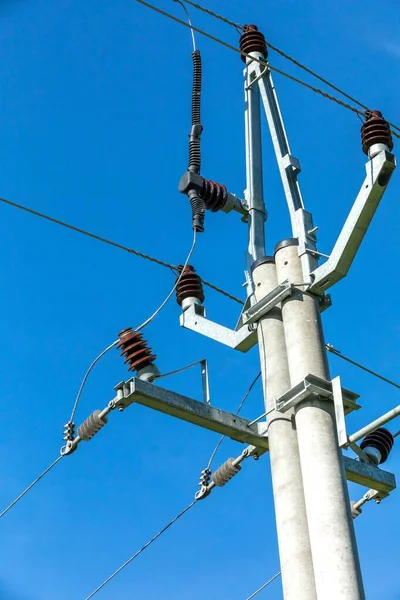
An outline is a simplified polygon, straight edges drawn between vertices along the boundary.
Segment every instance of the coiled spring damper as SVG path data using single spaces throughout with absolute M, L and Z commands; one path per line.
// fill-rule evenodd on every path
M 182 274 L 183 267 L 181 264 L 178 268 L 181 275 L 176 288 L 176 293 L 177 303 L 184 308 L 183 304 L 186 299 L 191 298 L 195 298 L 201 303 L 203 303 L 205 298 L 202 282 L 200 277 L 196 274 L 193 266 L 187 265 Z
M 365 123 L 362 125 L 361 130 L 362 148 L 364 153 L 368 155 L 371 147 L 377 144 L 382 144 L 387 146 L 391 151 L 393 148 L 393 141 L 389 124 L 383 117 L 381 112 L 377 110 L 365 112 L 366 119 Z
M 257 52 L 261 53 L 264 57 L 266 59 L 268 55 L 267 47 L 264 35 L 259 31 L 257 25 L 245 25 L 243 32 L 240 38 L 240 50 L 248 54 L 252 52 Z M 243 62 L 246 62 L 246 56 L 242 55 Z
M 387 459 L 394 445 L 394 438 L 391 432 L 385 428 L 378 428 L 364 438 L 360 445 L 361 449 L 368 455 L 375 464 L 383 464 Z
M 118 334 L 119 341 L 116 348 L 121 349 L 121 356 L 125 356 L 125 364 L 129 365 L 128 371 L 141 371 L 154 363 L 156 356 L 152 354 L 152 350 L 148 347 L 147 342 L 143 339 L 143 335 L 129 327 L 125 329 Z

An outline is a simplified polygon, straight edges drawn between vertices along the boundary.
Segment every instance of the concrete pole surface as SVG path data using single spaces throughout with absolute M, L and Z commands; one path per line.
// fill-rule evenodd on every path
M 282 575 L 283 595 L 285 600 L 317 600 L 316 593 L 301 470 L 293 410 L 283 414 L 275 411 L 268 415 L 268 428 L 269 448 L 280 559 Z M 275 399 L 290 389 L 290 381 L 284 332 L 280 307 L 275 307 L 258 323 L 258 337 L 266 412 L 275 406 Z M 256 301 L 259 301 L 277 286 L 276 268 L 273 257 L 264 257 L 256 261 L 253 266 L 253 277 Z
M 350 504 L 341 451 L 338 446 L 333 401 L 318 399 L 300 402 L 295 409 L 295 416 L 311 547 L 318 600 L 365 600 Z M 291 385 L 295 386 L 309 373 L 325 379 L 330 379 L 326 355 L 319 309 L 318 298 L 298 288 L 281 304 L 289 367 Z M 278 244 L 275 253 L 278 281 L 282 282 L 287 279 L 295 284 L 303 282 L 301 262 L 297 250 L 297 239 L 289 239 Z

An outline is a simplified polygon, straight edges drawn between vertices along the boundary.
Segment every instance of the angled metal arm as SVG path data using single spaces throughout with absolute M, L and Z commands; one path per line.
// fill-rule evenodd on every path
M 334 247 L 332 253 L 327 261 L 312 272 L 313 282 L 309 290 L 316 294 L 321 294 L 347 274 L 389 182 L 396 165 L 395 156 L 389 152 L 384 150 L 366 164 L 367 175 Z

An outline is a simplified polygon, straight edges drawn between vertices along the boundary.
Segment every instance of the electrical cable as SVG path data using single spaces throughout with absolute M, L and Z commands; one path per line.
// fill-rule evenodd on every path
M 245 394 L 241 400 L 237 410 L 235 414 L 238 415 L 243 407 L 243 406 L 250 394 L 254 386 L 260 377 L 261 375 L 261 370 L 253 380 Z M 226 436 L 224 434 L 219 440 L 216 445 L 211 455 L 206 469 L 210 470 L 213 461 L 222 443 Z
M 194 500 L 183 510 L 176 516 L 134 554 L 127 560 L 115 571 L 105 580 L 92 592 L 87 596 L 85 600 L 89 600 L 92 598 L 102 589 L 117 575 L 127 566 L 132 562 L 146 549 L 166 531 L 175 523 L 195 505 L 199 501 Z
M 196 236 L 197 232 L 194 229 L 193 236 L 193 240 L 191 248 L 184 263 L 183 267 L 173 287 L 170 292 L 160 306 L 155 310 L 153 314 L 142 323 L 139 327 L 135 328 L 135 331 L 138 332 L 148 325 L 148 324 L 154 320 L 154 319 L 164 307 L 174 293 L 189 262 L 195 248 L 196 242 Z
M 158 308 L 140 325 L 134 330 L 138 332 L 143 329 L 153 321 L 154 319 L 161 311 L 173 295 L 185 269 L 194 251 L 196 243 L 196 231 L 194 231 L 192 245 L 185 261 L 183 269 L 170 292 Z M 86 383 L 88 377 L 93 368 L 102 357 L 120 341 L 117 339 L 100 353 L 92 362 L 86 372 L 81 383 L 77 396 L 74 403 L 70 419 L 66 426 L 73 424 L 73 420 L 82 394 L 83 389 Z
M 50 464 L 25 490 L 9 505 L 0 513 L 0 519 L 23 498 L 27 492 L 33 488 L 58 462 L 63 458 L 63 455 L 59 455 L 57 459 Z
M 189 26 L 190 26 L 192 39 L 193 48 L 193 52 L 196 52 L 196 46 L 195 37 L 189 13 L 185 6 L 181 0 L 172 0 L 175 2 L 179 4 L 180 4 L 184 11 L 185 11 Z
M 281 576 L 281 571 L 280 571 L 277 573 L 250 596 L 245 599 L 247 600 L 251 600 L 262 591 L 271 583 L 276 579 L 277 579 L 280 574 Z
M 98 361 L 112 348 L 117 344 L 119 340 L 115 340 L 115 341 L 102 351 L 92 362 L 86 372 L 83 378 L 75 400 L 71 414 L 70 421 L 72 423 L 78 406 L 83 389 L 89 375 L 91 371 Z
M 125 251 L 138 257 L 147 260 L 171 270 L 174 274 L 178 274 L 179 270 L 178 266 L 161 260 L 152 256 L 133 249 L 83 229 L 77 227 L 73 225 L 50 216 L 25 206 L 0 197 L 0 201 L 8 205 L 21 210 L 38 217 L 94 239 Z M 242 300 L 227 292 L 221 288 L 203 279 L 202 278 L 202 283 L 209 288 L 242 305 L 245 303 Z
M 325 84 L 364 109 L 369 110 L 367 106 L 337 86 L 318 74 L 314 71 L 279 48 L 266 40 L 266 45 L 272 50 L 279 54 L 284 58 L 288 60 L 298 67 L 305 71 Z M 234 27 L 238 32 L 242 32 L 244 30 L 244 26 L 234 22 L 225 17 L 214 12 L 190 0 L 182 0 L 182 1 L 207 14 L 221 21 Z M 388 121 L 390 126 L 400 131 L 400 127 Z
M 331 344 L 326 344 L 326 350 L 331 353 L 340 358 L 341 358 L 347 362 L 374 376 L 400 390 L 400 385 L 394 381 L 389 379 L 370 369 L 344 355 L 338 350 L 334 348 Z
M 293 81 L 335 103 L 359 115 L 364 115 L 364 111 L 352 106 L 333 96 L 277 68 L 270 65 L 267 61 L 258 59 L 244 52 L 232 45 L 216 37 L 197 27 L 191 26 L 194 31 L 247 58 L 250 58 L 261 65 Z M 135 1 L 166 17 L 186 27 L 190 27 L 186 22 L 163 10 L 143 0 L 137 0 Z M 400 133 L 391 130 L 391 133 L 396 137 L 400 139 Z M 400 131 L 399 127 L 395 125 L 394 127 Z

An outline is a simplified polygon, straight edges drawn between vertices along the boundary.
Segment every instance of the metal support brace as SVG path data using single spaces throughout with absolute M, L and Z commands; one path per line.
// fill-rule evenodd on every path
M 239 330 L 233 330 L 207 319 L 204 315 L 204 306 L 193 304 L 184 311 L 180 317 L 180 322 L 181 326 L 206 336 L 234 349 L 242 352 L 246 352 L 252 348 L 257 342 L 257 333 L 251 326 L 247 325 L 242 326 Z
M 309 290 L 317 295 L 322 293 L 346 275 L 352 263 L 385 191 L 396 165 L 395 157 L 390 152 L 383 150 L 366 164 L 367 175 L 328 260 L 312 272 L 313 282 Z
M 123 382 L 116 387 L 117 397 L 114 405 L 118 408 L 125 409 L 133 403 L 137 403 L 197 425 L 226 436 L 234 440 L 254 446 L 261 449 L 268 450 L 268 439 L 265 434 L 266 423 L 250 425 L 250 421 L 238 416 L 174 392 L 136 378 L 132 378 L 127 382 Z
M 344 417 L 353 411 L 362 408 L 356 401 L 359 397 L 359 395 L 341 387 L 340 384 L 340 378 L 337 378 L 331 382 L 314 375 L 308 374 L 305 379 L 291 389 L 276 400 L 276 409 L 280 412 L 285 412 L 299 403 L 310 398 L 314 395 L 318 395 L 322 399 L 333 400 L 335 404 L 335 410 L 339 424 L 344 421 Z M 340 386 L 340 394 L 336 393 Z
M 258 321 L 273 308 L 292 293 L 294 285 L 287 280 L 280 284 L 261 300 L 246 310 L 242 314 L 242 321 L 243 325 L 248 325 Z

